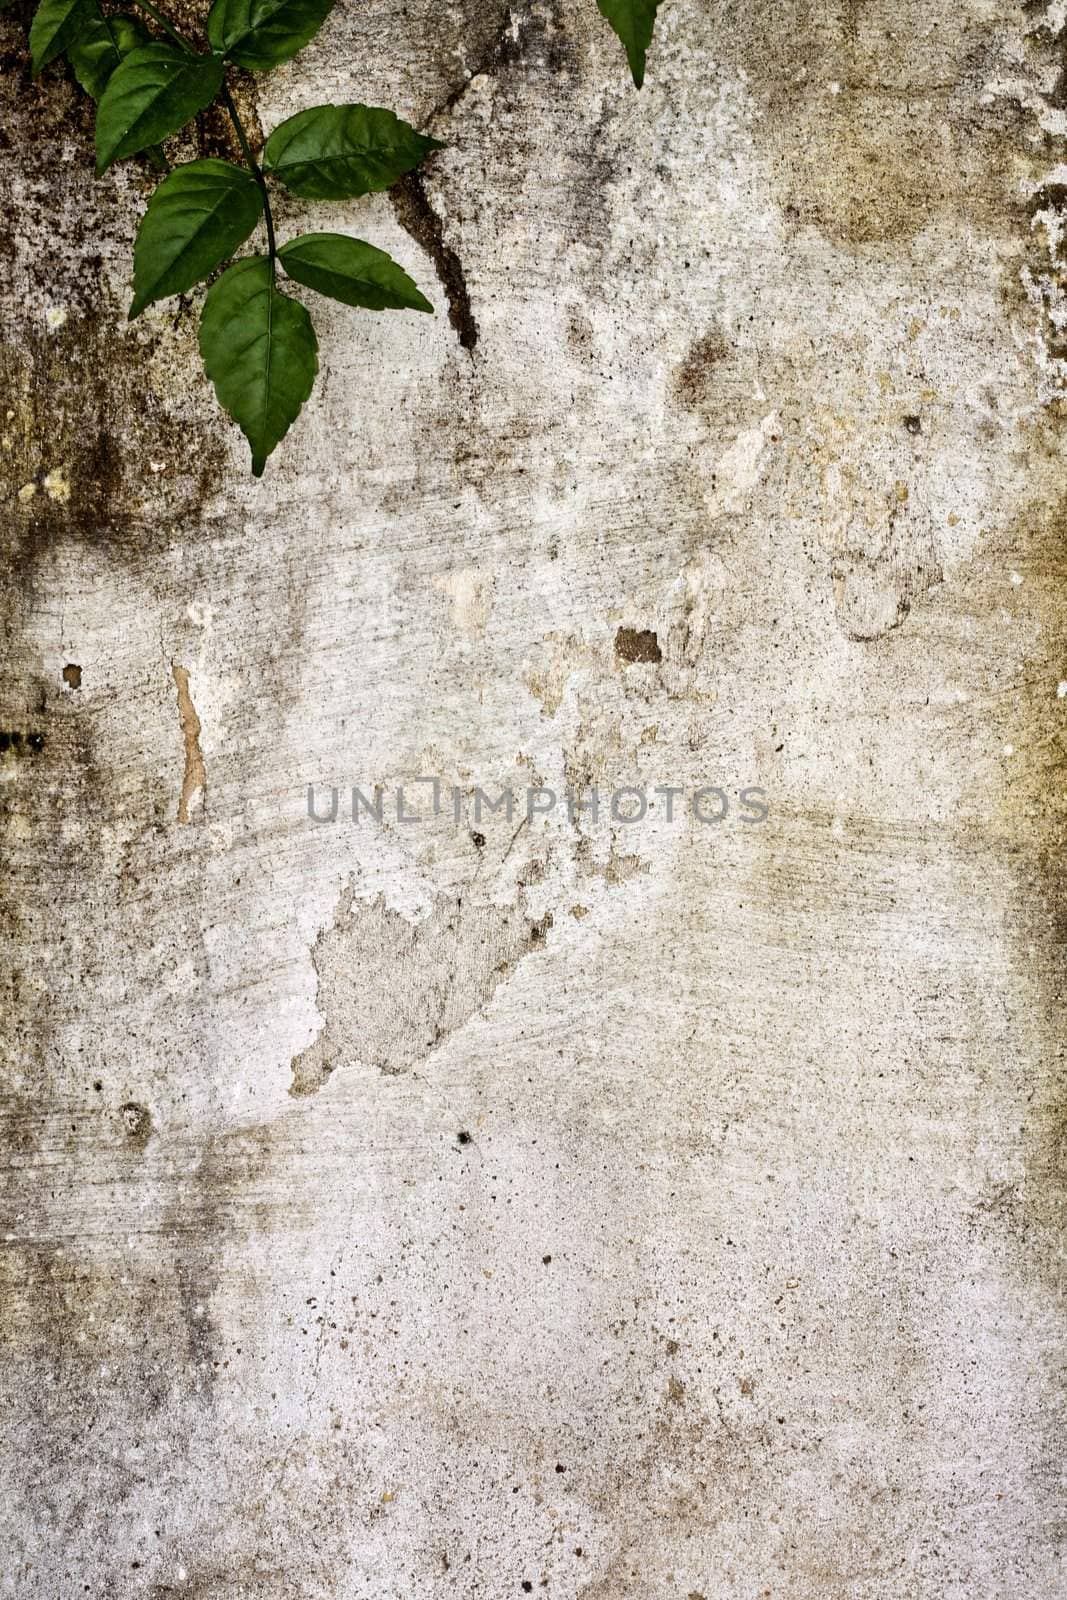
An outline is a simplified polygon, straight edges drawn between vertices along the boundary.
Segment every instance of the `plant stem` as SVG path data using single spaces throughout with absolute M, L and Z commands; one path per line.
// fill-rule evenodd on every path
M 272 212 L 267 184 L 262 170 L 253 154 L 236 106 L 229 88 L 224 84 L 222 90 L 222 99 L 232 122 L 245 160 L 261 192 L 268 243 L 268 253 L 272 268 L 277 254 Z
M 178 44 L 189 53 L 194 54 L 197 53 L 192 45 L 149 0 L 135 0 L 138 5 Z
M 236 133 L 243 156 L 261 193 L 267 237 L 269 258 L 273 269 L 277 254 L 272 212 L 267 184 L 262 170 L 254 156 L 230 90 L 224 81 L 221 96 Z M 197 54 L 196 49 L 156 7 L 151 0 L 136 0 L 137 4 L 183 49 L 191 54 Z

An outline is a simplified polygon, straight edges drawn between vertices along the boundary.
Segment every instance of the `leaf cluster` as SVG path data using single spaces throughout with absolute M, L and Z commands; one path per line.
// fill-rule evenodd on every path
M 219 401 L 248 438 L 256 477 L 307 401 L 318 367 L 318 346 L 311 315 L 278 281 L 286 278 L 354 308 L 432 312 L 432 306 L 405 271 L 385 251 L 347 234 L 314 232 L 277 243 L 268 182 L 311 201 L 352 199 L 388 187 L 441 145 L 385 109 L 361 104 L 323 105 L 299 112 L 273 130 L 258 156 L 253 152 L 226 80 L 230 65 L 263 72 L 290 59 L 322 26 L 333 0 L 214 0 L 207 22 L 208 51 L 196 49 L 154 6 L 137 0 L 158 31 L 133 14 L 103 12 L 98 0 L 41 0 L 30 30 L 33 71 L 65 54 L 78 81 L 97 102 L 95 137 L 98 177 L 119 160 L 145 152 L 165 172 L 137 229 L 130 319 L 164 297 L 185 293 L 229 262 L 210 286 L 202 306 L 199 334 L 201 356 Z M 245 164 L 202 158 L 169 168 L 161 146 L 219 97 L 234 124 Z M 230 261 L 262 223 L 265 229 L 265 250 Z
M 223 268 L 203 298 L 199 334 L 200 354 L 219 401 L 248 438 L 256 477 L 310 395 L 318 365 L 318 346 L 311 315 L 279 283 L 279 275 L 352 307 L 433 312 L 415 283 L 385 251 L 346 234 L 315 231 L 277 244 L 268 179 L 304 200 L 346 200 L 387 188 L 442 146 L 385 109 L 361 104 L 321 105 L 299 112 L 274 129 L 258 154 L 253 151 L 226 80 L 231 66 L 261 73 L 286 62 L 313 38 L 328 16 L 334 0 L 214 0 L 207 21 L 207 51 L 183 36 L 151 0 L 134 0 L 139 12 L 104 12 L 99 0 L 40 0 L 29 33 L 34 74 L 64 55 L 82 88 L 97 102 L 95 140 L 98 177 L 119 160 L 143 153 L 165 175 L 149 201 L 135 240 L 131 320 L 161 298 L 184 293 Z M 218 98 L 232 121 L 245 163 L 199 159 L 170 168 L 163 145 Z M 635 85 L 641 87 L 659 0 L 596 0 L 625 47 Z M 231 260 L 262 223 L 266 249 Z

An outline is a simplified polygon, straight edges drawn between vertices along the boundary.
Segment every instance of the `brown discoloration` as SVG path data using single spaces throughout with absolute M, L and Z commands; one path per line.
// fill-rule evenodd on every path
M 831 568 L 834 597 L 842 628 L 848 638 L 857 641 L 874 640 L 900 626 L 911 612 L 913 605 L 943 580 L 942 567 L 933 552 L 924 553 L 914 540 L 896 539 L 891 521 L 886 536 L 875 541 L 873 547 L 849 550 L 835 557 Z
M 206 768 L 200 743 L 201 725 L 191 697 L 188 669 L 176 663 L 172 663 L 172 673 L 177 692 L 179 721 L 183 738 L 185 763 L 177 814 L 178 823 L 187 824 L 191 819 L 191 805 L 199 794 L 202 804 L 207 785 Z
M 588 838 L 581 838 L 577 846 L 576 859 L 584 876 L 592 878 L 599 877 L 612 887 L 627 881 L 637 875 L 650 873 L 650 864 L 635 853 L 623 853 L 612 840 L 606 860 L 595 859 L 591 842 Z M 578 907 L 580 911 L 585 915 L 585 908 Z
M 291 1093 L 299 1097 L 316 1092 L 345 1060 L 389 1074 L 405 1073 L 423 1061 L 483 1008 L 524 958 L 542 948 L 552 918 L 531 919 L 521 902 L 505 908 L 459 895 L 455 899 L 440 897 L 428 918 L 414 923 L 386 906 L 382 895 L 370 902 L 359 901 L 351 884 L 343 894 L 332 926 L 321 933 L 311 954 L 319 981 L 317 1003 L 326 1023 L 314 1043 L 293 1059 Z
M 215 157 L 244 165 L 244 155 L 229 112 L 221 101 L 216 101 L 197 116 L 194 124 L 198 158 Z M 231 68 L 226 77 L 237 112 L 254 153 L 258 155 L 265 140 L 259 117 L 256 81 L 252 72 Z
M 540 704 L 543 716 L 551 717 L 558 711 L 563 702 L 570 681 L 574 674 L 583 670 L 598 670 L 603 664 L 601 651 L 572 635 L 551 633 L 543 640 L 538 655 L 538 664 L 527 667 L 523 674 L 523 683 Z
M 568 59 L 569 48 L 559 0 L 549 0 L 521 9 L 493 0 L 465 19 L 463 46 L 456 54 L 470 66 L 425 116 L 422 124 L 430 133 L 448 143 L 449 120 L 472 86 L 490 78 L 501 82 L 520 69 L 527 79 L 537 74 L 559 74 Z M 418 243 L 432 262 L 447 299 L 449 320 L 463 349 L 472 355 L 478 343 L 479 328 L 464 265 L 455 246 L 446 239 L 446 225 L 427 179 L 433 176 L 433 163 L 403 177 L 388 191 L 399 224 Z
M 32 592 L 38 557 L 66 538 L 100 548 L 132 567 L 165 546 L 176 523 L 190 530 L 217 484 L 226 455 L 226 427 L 201 370 L 194 322 L 174 300 L 128 326 L 126 319 L 135 226 L 159 176 L 137 160 L 98 181 L 93 178 L 93 105 L 58 61 L 30 81 L 24 31 L 10 15 L 0 20 L 0 35 L 20 64 L 0 84 L 0 119 L 18 176 L 18 226 L 0 247 L 0 296 L 11 309 L 0 342 L 0 498 L 10 533 L 3 546 L 2 586 L 7 594 Z M 185 160 L 199 153 L 189 139 Z
M 1017 1196 L 1027 1223 L 1050 1242 L 1061 1238 L 1064 1199 L 1067 1188 L 1067 1073 L 1063 1060 L 1064 1000 L 1067 990 L 1067 696 L 1061 685 L 1067 684 L 1067 502 L 1062 493 L 1063 417 L 1056 411 L 1030 435 L 1035 484 L 1048 487 L 1021 509 L 1015 525 L 984 553 L 990 580 L 983 596 L 991 620 L 1008 609 L 1033 640 L 1022 661 L 1004 662 L 1005 685 L 990 703 L 1000 755 L 1000 804 L 995 823 L 998 845 L 1015 867 L 1018 896 L 1009 922 L 1017 958 L 1033 987 L 1034 1008 L 1016 1019 L 1021 1053 L 1038 1066 L 1028 1089 L 1022 1133 L 1028 1175 Z M 1012 1185 L 993 1187 L 996 1203 L 979 1202 L 984 1232 L 1011 1229 L 1020 1215 Z M 1008 573 L 1013 571 L 1022 582 L 1010 583 Z
M 214 487 L 224 457 L 221 424 L 210 415 L 210 396 L 194 376 L 195 330 L 176 304 L 170 314 L 178 325 L 126 328 L 124 308 L 104 283 L 99 257 L 65 303 L 62 283 L 53 283 L 56 300 L 67 321 L 54 333 L 32 322 L 12 331 L 11 342 L 0 348 L 0 386 L 8 412 L 1 425 L 7 444 L 0 460 L 0 499 L 6 506 L 20 563 L 65 537 L 103 548 L 131 565 L 162 543 L 174 516 L 194 517 Z M 159 471 L 144 470 L 154 460 Z
M 49 981 L 47 961 L 41 957 L 56 936 L 56 905 L 61 903 L 65 885 L 89 871 L 94 856 L 92 830 L 84 830 L 84 819 L 94 814 L 94 797 L 99 791 L 99 771 L 90 728 L 77 716 L 75 703 L 29 661 L 21 676 L 9 676 L 3 684 L 6 716 L 22 723 L 34 740 L 21 736 L 0 759 L 10 769 L 0 787 L 0 821 L 5 869 L 0 876 L 0 1013 L 5 1018 L 10 1056 L 5 1088 L 22 1108 L 34 1091 L 50 1081 L 50 1052 L 57 1022 L 54 981 Z
M 687 409 L 696 410 L 706 406 L 712 393 L 715 369 L 728 360 L 732 352 L 721 330 L 716 326 L 696 340 L 673 376 L 676 396 Z
M 45 736 L 41 731 L 24 731 L 17 729 L 1 729 L 0 734 L 0 755 L 10 754 L 16 757 L 23 754 L 30 755 L 38 753 L 44 748 Z
M 770 174 L 786 215 L 798 226 L 814 226 L 839 245 L 850 248 L 907 241 L 932 222 L 960 215 L 983 225 L 1004 228 L 1019 205 L 1011 177 L 1027 114 L 1005 97 L 978 105 L 980 90 L 998 73 L 1001 36 L 989 14 L 976 5 L 935 11 L 922 0 L 850 2 L 842 9 L 823 0 L 790 0 L 784 5 L 720 0 L 718 29 L 723 59 L 747 71 L 760 111 L 757 133 L 770 158 Z
M 627 664 L 640 663 L 658 663 L 662 661 L 662 653 L 655 630 L 647 629 L 638 629 L 631 627 L 621 627 L 617 630 L 614 646 L 616 655 L 619 660 Z

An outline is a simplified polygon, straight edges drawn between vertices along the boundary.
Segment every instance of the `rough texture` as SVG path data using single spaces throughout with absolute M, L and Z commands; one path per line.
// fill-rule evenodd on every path
M 4 1593 L 287 1600 L 553 1595 L 585 1600 L 1001 1600 L 1063 1596 L 1065 1074 L 1063 1060 L 1067 520 L 1063 460 L 1063 8 L 985 0 L 669 0 L 640 96 L 593 1 L 372 0 L 337 12 L 298 59 L 240 94 L 266 130 L 305 104 L 350 98 L 388 104 L 448 143 L 414 186 L 337 210 L 286 202 L 281 228 L 349 226 L 393 253 L 439 305 L 436 319 L 317 307 L 322 379 L 260 484 L 197 368 L 195 295 L 125 326 L 133 233 L 151 178 L 134 163 L 92 182 L 90 113 L 59 65 L 29 83 L 23 15 L 3 18 L 2 448 L 2 1039 L 0 1284 Z M 718 827 L 665 816 L 475 814 L 475 789 L 721 785 L 732 811 Z M 418 822 L 308 819 L 306 785 L 372 794 L 432 773 L 462 798 Z M 736 814 L 744 785 L 766 789 L 771 815 L 749 827 Z M 205 118 L 182 149 L 222 150 L 226 132 Z

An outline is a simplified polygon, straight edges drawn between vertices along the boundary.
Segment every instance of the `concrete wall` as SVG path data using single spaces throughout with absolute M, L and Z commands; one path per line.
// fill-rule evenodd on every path
M 318 302 L 321 382 L 258 485 L 198 366 L 195 295 L 126 326 L 132 238 L 151 180 L 135 162 L 91 180 L 91 113 L 60 67 L 29 83 L 22 14 L 3 25 L 2 322 L 4 985 L 0 1287 L 5 1594 L 279 1600 L 491 1600 L 528 1593 L 593 1600 L 1051 1600 L 1064 1595 L 1064 887 L 1067 541 L 1062 462 L 1061 7 L 978 0 L 668 0 L 639 96 L 593 0 L 346 1 L 295 62 L 239 91 L 261 129 L 325 99 L 385 103 L 448 142 L 418 183 L 346 207 L 282 204 L 283 230 L 340 225 L 393 252 L 437 304 L 437 317 L 373 316 Z M 768 820 L 612 817 L 474 815 L 473 788 L 762 785 Z M 383 820 L 309 821 L 306 784 L 384 788 Z M 447 786 L 440 815 L 398 824 L 392 790 L 422 773 Z M 205 117 L 178 154 L 226 150 L 225 129 Z

